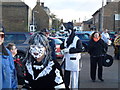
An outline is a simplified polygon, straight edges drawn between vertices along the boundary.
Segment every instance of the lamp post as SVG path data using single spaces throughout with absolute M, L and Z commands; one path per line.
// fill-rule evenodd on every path
M 104 17 L 104 0 L 102 0 L 102 4 L 101 17 L 101 24 L 100 27 L 101 25 L 100 30 L 101 32 L 103 29 Z
M 33 25 L 35 25 L 35 13 L 40 13 L 37 11 L 33 11 Z
M 37 11 L 33 11 L 33 15 L 32 19 L 33 17 L 32 24 L 31 28 L 33 28 L 29 31 L 35 32 L 36 31 L 35 26 L 36 28 L 35 23 L 35 13 L 40 13 Z

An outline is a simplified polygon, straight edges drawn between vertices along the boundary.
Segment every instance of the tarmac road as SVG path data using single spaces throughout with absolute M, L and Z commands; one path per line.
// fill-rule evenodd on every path
M 103 70 L 103 74 L 104 82 L 99 81 L 97 77 L 97 73 L 96 76 L 96 82 L 92 82 L 90 78 L 90 58 L 88 53 L 82 53 L 82 58 L 83 66 L 81 71 L 80 72 L 80 81 L 79 86 L 80 84 L 80 90 L 94 90 L 92 89 L 97 90 L 97 89 L 101 90 L 105 89 L 106 90 L 119 90 L 120 88 L 120 74 L 118 73 L 120 69 L 117 68 L 120 67 L 120 60 L 114 60 L 114 62 L 112 66 L 108 67 L 104 67 Z M 109 54 L 113 56 L 114 56 L 114 48 L 111 46 L 109 46 L 108 53 Z M 61 60 L 58 61 L 61 63 Z M 118 81 L 118 77 L 119 79 L 119 84 Z
M 83 67 L 81 71 L 80 72 L 80 88 L 102 88 L 100 89 L 105 88 L 110 88 L 108 89 L 116 88 L 116 90 L 117 90 L 118 86 L 119 88 L 118 81 L 118 67 L 120 63 L 120 60 L 114 60 L 114 62 L 112 66 L 108 67 L 104 67 L 103 70 L 103 74 L 104 82 L 102 82 L 97 79 L 97 74 L 96 77 L 96 82 L 92 82 L 90 78 L 90 64 L 89 55 L 87 52 L 86 54 L 82 54 Z M 112 46 L 109 46 L 108 53 L 109 54 L 113 56 L 114 56 L 114 50 Z M 119 78 L 120 80 L 120 77 Z

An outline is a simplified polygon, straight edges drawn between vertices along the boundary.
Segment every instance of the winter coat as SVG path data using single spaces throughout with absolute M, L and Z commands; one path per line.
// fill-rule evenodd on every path
M 115 46 L 120 46 L 120 35 L 119 35 L 115 38 L 114 43 Z
M 24 83 L 25 71 L 25 67 L 24 62 L 20 59 L 16 57 L 13 57 L 16 70 L 17 73 L 18 85 L 23 85 Z
M 92 39 L 89 41 L 88 48 L 88 54 L 89 52 L 90 56 L 95 57 L 104 56 L 107 51 L 108 47 L 108 46 L 101 38 L 100 40 L 96 42 Z
M 76 34 L 73 32 L 69 37 L 65 39 L 64 44 L 63 42 L 60 46 L 61 49 L 68 48 L 69 50 L 69 52 L 68 53 L 64 53 L 64 58 L 62 58 L 66 61 L 63 62 L 63 66 L 65 63 L 65 70 L 72 71 L 80 71 L 81 67 L 82 67 L 82 63 L 80 59 L 81 57 L 81 52 L 83 51 L 82 46 L 83 48 L 82 43 L 78 37 L 74 35 Z
M 16 72 L 15 68 L 14 63 L 11 52 L 3 46 L 2 45 L 3 49 L 2 47 L 3 51 L 0 55 L 1 60 L 0 58 L 1 63 L 2 67 L 1 65 L 2 69 L 1 67 L 2 71 L 1 69 L 2 72 L 0 74 L 0 81 L 1 81 L 0 85 L 0 89 L 3 88 L 17 88 L 17 79 Z
M 105 43 L 109 43 L 108 42 L 110 38 L 109 34 L 108 33 L 104 33 L 104 32 L 100 35 L 102 36 L 101 38 Z
M 25 84 L 23 88 L 25 88 L 30 89 L 30 88 L 34 89 L 37 88 L 35 89 L 40 88 L 50 88 L 47 90 L 54 90 L 54 88 L 62 88 L 62 87 L 65 88 L 65 86 L 63 82 L 63 78 L 62 71 L 59 64 L 55 61 L 53 60 L 54 61 L 49 61 L 47 65 L 48 66 L 43 67 L 45 66 L 36 63 L 36 62 L 33 63 L 29 62 L 31 63 L 26 62 L 26 71 Z M 58 86 L 59 86 L 61 87 L 57 87 Z

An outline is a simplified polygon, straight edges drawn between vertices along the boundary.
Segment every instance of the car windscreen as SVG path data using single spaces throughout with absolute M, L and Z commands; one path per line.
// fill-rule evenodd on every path
M 26 38 L 24 34 L 6 34 L 5 37 L 5 44 L 10 43 L 21 44 L 25 42 Z
M 82 40 L 89 40 L 90 39 L 88 34 L 76 34 L 76 36 L 77 36 Z

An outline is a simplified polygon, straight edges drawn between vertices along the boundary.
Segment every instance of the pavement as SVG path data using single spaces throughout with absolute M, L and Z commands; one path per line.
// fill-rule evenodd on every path
M 97 90 L 97 89 L 101 90 L 105 90 L 103 89 L 107 90 L 105 89 L 110 90 L 120 90 L 120 75 L 119 73 L 120 69 L 117 68 L 120 68 L 120 60 L 114 60 L 113 65 L 109 67 L 104 67 L 103 70 L 103 74 L 104 82 L 99 81 L 97 78 L 97 73 L 96 76 L 96 82 L 92 82 L 90 76 L 90 57 L 88 53 L 82 53 L 82 58 L 83 66 L 81 71 L 80 72 L 80 81 L 79 86 L 80 84 L 80 90 L 94 90 L 92 89 Z M 108 53 L 109 54 L 113 56 L 114 58 L 114 48 L 111 46 L 109 46 Z M 59 60 L 60 64 L 61 63 L 60 61 L 62 60 Z

